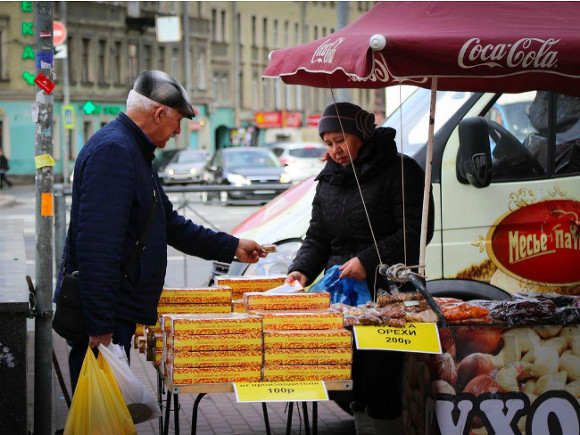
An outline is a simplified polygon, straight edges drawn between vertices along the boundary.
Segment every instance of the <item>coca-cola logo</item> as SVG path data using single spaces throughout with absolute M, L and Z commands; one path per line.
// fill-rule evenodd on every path
M 486 246 L 490 257 L 499 268 L 506 273 L 517 278 L 552 285 L 574 284 L 580 282 L 580 238 L 577 232 L 577 227 L 580 216 L 580 201 L 560 199 L 543 201 L 522 207 L 501 218 L 489 231 Z
M 311 63 L 326 63 L 330 64 L 333 62 L 334 56 L 338 46 L 344 41 L 344 38 L 340 37 L 337 40 L 333 41 L 329 39 L 321 44 L 315 51 L 311 59 Z
M 505 68 L 536 69 L 549 69 L 556 66 L 558 53 L 556 45 L 560 42 L 560 39 L 522 38 L 512 43 L 484 43 L 479 38 L 475 37 L 466 41 L 459 52 L 458 59 L 458 63 L 461 68 L 468 69 L 474 68 L 482 66 Z

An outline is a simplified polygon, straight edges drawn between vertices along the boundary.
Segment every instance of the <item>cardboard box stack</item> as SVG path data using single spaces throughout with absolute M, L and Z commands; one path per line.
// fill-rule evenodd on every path
M 224 314 L 167 314 L 162 316 L 163 332 L 163 342 L 162 371 L 173 385 L 254 381 L 260 381 L 263 357 L 262 346 L 262 323 L 260 317 L 241 313 L 228 313 Z
M 243 296 L 245 292 L 264 292 L 284 284 L 287 275 L 278 275 L 274 276 L 219 276 L 215 277 L 215 285 L 229 287 L 232 291 L 232 312 L 245 312 L 245 306 L 243 303 Z
M 352 339 L 351 332 L 344 329 L 342 314 L 329 312 L 330 294 L 323 293 L 245 293 L 244 302 L 249 313 L 262 317 L 263 330 L 264 354 L 263 381 L 337 380 L 351 379 L 352 349 Z

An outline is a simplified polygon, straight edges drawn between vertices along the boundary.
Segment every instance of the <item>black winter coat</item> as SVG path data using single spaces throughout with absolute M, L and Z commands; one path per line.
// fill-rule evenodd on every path
M 397 153 L 394 139 L 396 132 L 391 128 L 378 128 L 372 138 L 363 144 L 354 164 L 377 243 L 382 262 L 386 264 L 404 263 L 408 265 L 417 265 L 419 257 L 424 178 L 424 171 L 416 162 L 407 156 L 403 158 L 405 185 L 406 242 L 403 236 L 403 197 L 401 173 L 401 155 Z M 317 178 L 318 184 L 313 203 L 312 218 L 304 241 L 288 271 L 300 271 L 308 277 L 308 284 L 317 277 L 322 270 L 344 263 L 354 257 L 358 257 L 366 271 L 369 288 L 373 294 L 376 270 L 380 263 L 355 179 L 352 166 L 343 167 L 329 159 Z M 430 213 L 428 240 L 433 235 L 433 213 L 431 208 Z M 379 277 L 379 287 L 385 284 Z

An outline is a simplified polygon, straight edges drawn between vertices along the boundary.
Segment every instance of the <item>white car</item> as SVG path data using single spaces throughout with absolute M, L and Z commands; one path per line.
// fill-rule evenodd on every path
M 280 162 L 285 168 L 286 172 L 289 176 L 292 183 L 296 183 L 305 179 L 311 176 L 316 175 L 322 170 L 324 163 L 321 159 L 324 155 L 326 150 L 322 143 L 310 142 L 277 142 L 269 147 L 278 158 Z
M 205 166 L 210 156 L 209 152 L 205 150 L 189 149 L 185 149 L 177 152 L 159 174 L 160 178 L 164 184 L 179 183 L 200 183 L 202 180 L 202 174 Z

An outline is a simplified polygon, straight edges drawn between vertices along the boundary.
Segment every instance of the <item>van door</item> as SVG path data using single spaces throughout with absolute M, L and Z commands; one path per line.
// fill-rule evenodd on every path
M 453 132 L 443 154 L 440 191 L 443 270 L 444 278 L 463 278 L 487 282 L 511 292 L 524 291 L 556 291 L 565 293 L 578 291 L 580 282 L 580 233 L 577 229 L 580 217 L 580 98 L 536 91 L 518 94 L 484 95 L 478 103 L 479 116 L 484 116 L 488 128 L 491 157 L 491 183 L 486 187 L 477 188 L 470 184 L 456 167 L 459 144 L 458 128 Z

